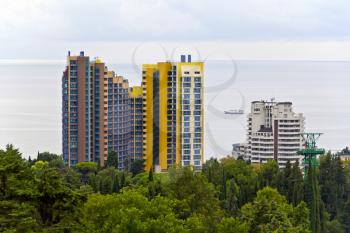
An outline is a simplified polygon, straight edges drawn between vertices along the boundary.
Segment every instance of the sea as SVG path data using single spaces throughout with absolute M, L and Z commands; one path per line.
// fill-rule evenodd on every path
M 205 65 L 205 92 L 204 96 L 205 114 L 205 159 L 213 157 L 218 158 L 231 154 L 233 143 L 246 142 L 247 114 L 250 110 L 250 102 L 258 100 L 289 101 L 293 103 L 293 108 L 296 113 L 303 113 L 305 120 L 305 131 L 323 133 L 318 142 L 319 147 L 336 152 L 350 145 L 350 62 L 346 61 L 264 61 L 206 60 Z M 29 62 L 14 61 L 0 62 L 0 148 L 4 148 L 8 144 L 12 144 L 21 151 L 24 157 L 35 157 L 38 152 L 48 151 L 60 154 L 62 150 L 61 133 L 61 78 L 65 65 L 64 61 L 60 62 L 47 62 L 43 61 Z M 141 78 L 140 64 L 109 63 L 108 68 L 127 78 L 132 86 L 140 84 Z M 232 109 L 243 109 L 246 114 L 236 115 L 225 115 L 224 111 Z

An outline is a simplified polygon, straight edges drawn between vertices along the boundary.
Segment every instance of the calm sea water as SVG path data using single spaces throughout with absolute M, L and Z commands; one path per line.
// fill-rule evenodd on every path
M 238 61 L 234 64 L 230 61 L 207 61 L 205 70 L 206 74 L 205 81 L 206 90 L 205 99 L 205 157 L 219 157 L 230 153 L 232 143 L 245 142 L 246 115 L 227 116 L 223 114 L 224 110 L 243 108 L 247 113 L 250 108 L 250 101 L 274 98 L 278 101 L 293 101 L 294 111 L 303 113 L 306 119 L 306 130 L 312 132 L 324 132 L 318 144 L 328 150 L 338 150 L 350 145 L 350 62 L 322 62 L 300 61 Z M 35 156 L 38 151 L 49 151 L 61 154 L 61 77 L 65 63 L 60 64 L 0 64 L 0 146 L 3 147 L 10 142 L 18 147 L 25 156 Z M 131 64 L 113 64 L 108 66 L 119 74 L 129 78 L 131 84 L 138 84 L 140 80 L 140 71 Z

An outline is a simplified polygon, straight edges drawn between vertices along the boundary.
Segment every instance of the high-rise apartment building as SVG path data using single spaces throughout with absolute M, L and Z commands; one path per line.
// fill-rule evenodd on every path
M 126 164 L 129 162 L 128 152 L 128 148 L 130 137 L 130 127 L 131 117 L 129 93 L 129 85 L 128 80 L 120 76 L 115 75 L 114 72 L 110 72 L 107 78 L 108 94 L 108 119 L 108 151 L 115 151 L 118 155 L 118 169 L 125 169 Z
M 236 144 L 232 144 L 232 156 L 236 159 L 243 158 L 241 159 L 248 160 L 247 157 L 246 159 L 248 144 L 246 143 L 234 143 Z
M 292 106 L 292 102 L 276 102 L 272 101 L 258 101 L 252 102 L 251 108 L 251 112 L 248 116 L 248 141 L 247 156 L 251 161 L 253 163 L 265 163 L 268 159 L 273 159 L 277 161 L 280 167 L 284 168 L 287 161 L 294 163 L 297 159 L 302 165 L 302 157 L 296 153 L 297 151 L 303 148 L 303 140 L 301 135 L 304 131 L 304 118 L 302 114 L 297 114 L 293 112 Z
M 90 122 L 94 122 L 92 119 L 94 107 L 94 96 L 90 95 L 94 87 L 94 83 L 90 75 L 90 64 L 89 57 L 85 56 L 82 51 L 79 56 L 71 56 L 68 53 L 67 66 L 63 74 L 62 83 L 62 132 L 63 138 L 62 142 L 63 146 L 64 161 L 70 165 L 74 165 L 78 162 L 82 161 L 99 160 L 99 158 L 93 158 L 90 147 L 92 143 L 90 139 L 94 137 L 89 133 L 94 129 Z
M 160 62 L 156 64 L 145 64 L 142 68 L 143 121 L 143 154 L 145 161 L 145 170 L 155 169 L 157 171 L 166 171 L 171 167 L 177 165 L 185 166 L 192 165 L 197 170 L 201 170 L 204 158 L 203 143 L 203 123 L 204 119 L 203 114 L 203 87 L 204 71 L 203 62 L 192 62 L 189 54 L 187 61 L 185 56 L 181 55 L 181 62 Z
M 134 86 L 129 89 L 130 107 L 130 112 L 131 110 L 130 117 L 131 121 L 130 128 L 130 136 L 128 152 L 130 160 L 130 164 L 137 160 L 143 160 L 143 125 L 142 90 L 142 86 Z
M 119 168 L 124 170 L 124 164 L 128 157 L 128 146 L 130 138 L 130 118 L 129 88 L 128 81 L 122 77 L 117 75 L 113 72 L 108 70 L 104 63 L 99 58 L 92 61 L 82 51 L 79 56 L 71 56 L 69 52 L 67 59 L 67 67 L 63 74 L 62 83 L 62 138 L 63 154 L 65 162 L 70 165 L 74 165 L 79 162 L 88 161 L 93 161 L 98 163 L 103 166 L 109 151 L 114 150 L 119 156 Z
M 98 163 L 103 166 L 108 154 L 107 141 L 108 134 L 107 133 L 108 128 L 107 117 L 107 105 L 106 101 L 107 97 L 107 90 L 106 83 L 105 79 L 108 74 L 108 70 L 104 63 L 101 60 L 97 59 L 90 62 L 90 77 L 88 82 L 85 87 L 85 93 L 86 97 L 85 106 L 86 109 L 85 114 L 85 124 L 86 146 L 85 150 L 86 152 L 86 161 L 94 161 Z M 84 102 L 78 102 L 78 104 Z
M 181 62 L 164 62 L 143 65 L 142 86 L 129 87 L 128 80 L 108 70 L 104 63 L 99 59 L 91 60 L 81 52 L 79 56 L 68 55 L 67 67 L 63 74 L 62 83 L 62 110 L 63 154 L 65 162 L 74 166 L 77 162 L 90 161 L 98 162 L 102 167 L 109 153 L 114 150 L 118 155 L 119 160 L 118 169 L 127 169 L 134 161 L 143 159 L 145 163 L 145 170 L 167 171 L 170 167 L 178 165 L 183 166 L 191 165 L 197 170 L 201 170 L 204 158 L 203 143 L 203 83 L 204 73 L 203 62 L 192 62 L 190 57 L 181 56 Z

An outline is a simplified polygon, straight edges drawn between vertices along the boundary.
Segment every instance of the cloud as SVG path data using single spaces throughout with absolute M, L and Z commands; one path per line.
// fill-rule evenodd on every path
M 346 10 L 350 5 L 347 1 L 343 0 L 328 1 L 324 0 L 312 0 L 308 1 L 300 0 L 289 1 L 271 0 L 235 0 L 231 1 L 225 0 L 208 1 L 196 0 L 184 2 L 172 0 L 108 0 L 96 1 L 74 0 L 53 0 L 49 1 L 41 0 L 3 0 L 0 15 L 1 23 L 0 27 L 1 37 L 9 39 L 21 38 L 32 39 L 48 38 L 61 40 L 113 41 L 148 40 L 202 40 L 219 39 L 228 40 L 245 39 L 254 40 L 275 38 L 284 39 L 319 37 L 349 36 L 350 32 L 346 24 L 350 19 Z
M 172 38 L 179 38 L 183 37 L 182 40 L 193 37 L 192 33 L 197 33 L 203 30 L 200 19 L 196 17 L 191 12 L 185 11 L 170 2 L 159 0 L 146 0 L 142 1 L 134 0 L 129 0 L 127 1 L 121 1 L 121 3 L 118 7 L 118 12 L 115 17 L 114 21 L 116 26 L 126 32 L 132 35 L 143 35 L 146 37 L 152 37 L 157 38 L 161 37 Z
M 31 40 L 40 39 L 42 37 L 49 37 L 53 35 L 58 35 L 68 30 L 68 23 L 62 15 L 58 14 L 55 9 L 59 9 L 60 6 L 58 2 L 54 1 L 51 2 L 43 0 L 33 0 L 29 1 L 23 0 L 4 0 L 1 2 L 2 6 L 0 9 L 0 39 L 6 39 L 12 41 Z
M 347 40 L 350 36 L 350 16 L 347 11 L 350 6 L 350 2 L 343 0 L 296 0 L 292 1 L 282 0 L 217 0 L 213 1 L 195 0 L 188 1 L 168 0 L 101 0 L 97 1 L 75 0 L 2 0 L 2 6 L 0 10 L 0 44 L 1 58 L 26 58 L 30 56 L 40 59 L 46 57 L 42 54 L 48 54 L 63 48 L 62 54 L 56 53 L 54 59 L 58 59 L 69 48 L 80 43 L 82 48 L 88 43 L 111 43 L 170 42 L 175 43 L 222 42 L 232 42 L 291 41 L 336 41 Z

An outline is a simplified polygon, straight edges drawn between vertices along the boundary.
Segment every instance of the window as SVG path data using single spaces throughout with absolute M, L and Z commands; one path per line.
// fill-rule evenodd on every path
M 188 88 L 184 88 L 184 93 L 190 93 L 190 89 Z
M 194 93 L 201 93 L 201 89 L 199 88 L 194 88 Z
M 195 130 L 195 132 L 202 132 L 202 131 L 201 127 L 196 127 Z
M 196 82 L 201 82 L 201 77 L 195 77 L 194 80 Z
M 194 141 L 192 142 L 197 143 L 201 143 L 201 139 L 199 138 L 197 138 L 192 140 Z
M 195 100 L 195 104 L 201 104 L 201 100 Z
M 190 99 L 190 94 L 185 94 L 183 95 L 184 99 Z
M 183 110 L 190 110 L 190 105 L 183 105 Z
M 183 80 L 185 82 L 191 82 L 191 77 L 184 77 Z

